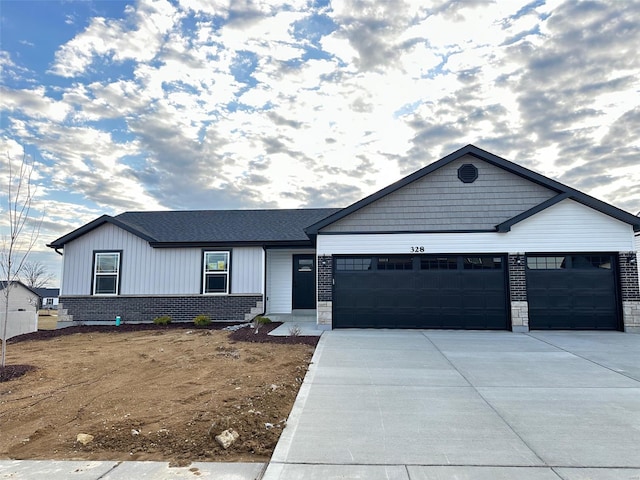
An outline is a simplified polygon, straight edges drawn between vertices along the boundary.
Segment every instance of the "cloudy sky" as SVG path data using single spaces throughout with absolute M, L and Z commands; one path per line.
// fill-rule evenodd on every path
M 59 258 L 43 245 L 100 215 L 132 210 L 270 208 L 345 206 L 469 143 L 560 181 L 635 214 L 640 210 L 640 1 L 621 1 L 357 0 L 46 0 L 0 0 L 0 89 L 0 161 L 5 185 L 8 158 L 19 161 L 24 153 L 36 161 L 39 200 L 47 209 L 36 256 L 58 274 Z

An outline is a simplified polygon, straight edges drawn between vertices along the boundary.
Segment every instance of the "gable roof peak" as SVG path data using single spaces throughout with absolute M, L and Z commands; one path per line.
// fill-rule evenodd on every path
M 466 155 L 471 155 L 479 159 L 532 182 L 542 186 L 557 193 L 633 226 L 634 231 L 640 231 L 640 219 L 625 211 L 588 195 L 552 179 L 507 160 L 471 144 L 467 145 L 428 165 L 386 187 L 351 205 L 305 229 L 306 233 L 311 236 L 317 235 L 320 229 L 328 226 L 358 210 L 404 187 L 457 160 Z M 495 229 L 502 228 L 508 227 L 502 224 Z M 528 213 L 532 214 L 538 212 L 533 209 Z

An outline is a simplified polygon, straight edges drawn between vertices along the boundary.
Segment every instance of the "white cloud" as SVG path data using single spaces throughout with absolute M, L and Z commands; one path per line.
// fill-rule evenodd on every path
M 333 199 L 350 202 L 470 142 L 622 205 L 637 204 L 620 179 L 640 183 L 640 175 L 630 163 L 637 148 L 640 67 L 633 49 L 639 39 L 624 23 L 637 21 L 631 10 L 619 13 L 609 4 L 547 2 L 515 15 L 527 2 L 433 2 L 427 9 L 422 2 L 336 1 L 320 9 L 304 2 L 181 0 L 177 2 L 141 0 L 127 10 L 123 20 L 93 18 L 87 29 L 58 49 L 52 71 L 75 82 L 54 92 L 42 86 L 9 88 L 2 99 L 3 110 L 11 114 L 7 132 L 21 142 L 36 144 L 51 167 L 52 189 L 70 189 L 106 211 L 159 208 L 218 208 L 325 205 Z M 326 22 L 324 34 L 299 39 L 298 22 Z M 597 184 L 589 180 L 605 164 L 610 179 Z M 626 58 L 607 59 L 610 51 L 631 52 Z M 616 37 L 616 20 L 627 34 Z M 14 71 L 19 67 L 2 58 Z M 123 67 L 111 74 L 113 64 Z
M 50 71 L 64 77 L 75 77 L 81 75 L 99 58 L 103 59 L 110 58 L 117 62 L 132 60 L 136 62 L 144 62 L 152 60 L 157 54 L 163 44 L 164 37 L 171 31 L 180 16 L 169 2 L 165 0 L 140 0 L 135 8 L 127 8 L 127 18 L 123 20 L 109 20 L 99 17 L 94 18 L 86 30 L 61 47 L 56 53 L 55 62 Z M 129 28 L 131 24 L 135 28 Z

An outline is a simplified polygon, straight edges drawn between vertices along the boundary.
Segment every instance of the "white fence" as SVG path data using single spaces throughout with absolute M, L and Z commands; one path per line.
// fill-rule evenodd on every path
M 9 314 L 7 328 L 7 334 L 6 338 L 8 339 L 18 335 L 37 331 L 38 317 L 37 311 L 9 311 Z M 0 337 L 4 327 L 4 310 L 0 314 Z

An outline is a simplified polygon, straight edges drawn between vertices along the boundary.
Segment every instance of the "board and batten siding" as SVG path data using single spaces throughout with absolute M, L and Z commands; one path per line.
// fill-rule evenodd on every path
M 93 259 L 93 251 L 121 251 L 121 295 L 187 295 L 200 294 L 202 289 L 202 248 L 153 248 L 144 240 L 112 224 L 105 224 L 71 242 L 64 247 L 63 272 L 61 295 L 91 295 Z M 232 251 L 231 262 L 231 294 L 261 294 L 263 290 L 263 251 L 261 247 L 235 247 L 228 249 Z
M 397 190 L 324 228 L 320 232 L 371 232 L 443 230 L 484 230 L 489 229 L 555 196 L 556 192 L 474 157 L 467 155 Z M 463 183 L 458 178 L 458 168 L 464 164 L 474 164 L 478 169 L 478 178 L 472 183 Z
M 497 253 L 526 252 L 568 252 L 629 251 L 634 250 L 634 238 L 632 226 L 571 200 L 565 200 L 513 226 L 510 232 L 502 233 L 485 232 L 471 233 L 433 233 L 333 235 L 317 235 L 317 255 L 348 254 L 370 254 L 411 253 L 411 247 L 424 247 L 426 253 Z
M 292 300 L 293 254 L 313 254 L 316 252 L 311 249 L 297 250 L 287 250 L 273 249 L 267 251 L 267 313 L 278 314 L 287 314 L 292 312 Z

